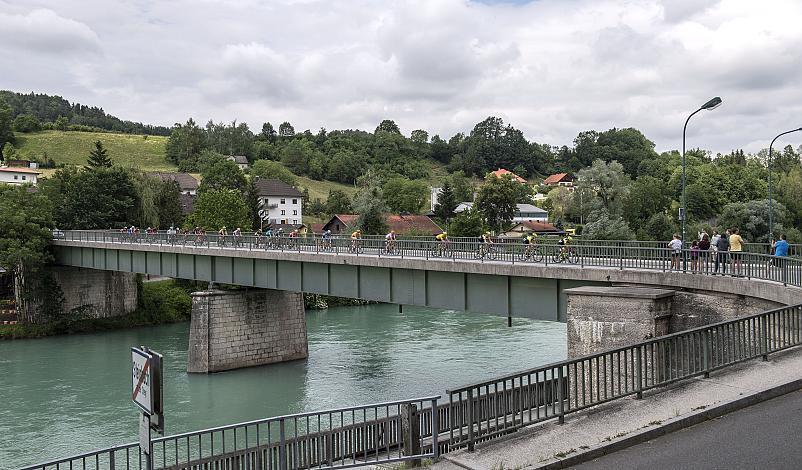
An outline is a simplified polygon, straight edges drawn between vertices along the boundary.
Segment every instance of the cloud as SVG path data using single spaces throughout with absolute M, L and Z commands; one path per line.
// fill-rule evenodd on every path
M 38 54 L 57 55 L 67 53 L 91 53 L 99 49 L 99 39 L 96 33 L 84 23 L 64 17 L 49 9 L 35 9 L 25 14 L 8 14 L 0 13 L 0 43 L 7 47 L 12 47 Z
M 500 116 L 523 131 L 530 140 L 557 145 L 569 144 L 580 130 L 633 126 L 642 130 L 662 150 L 680 147 L 682 124 L 687 115 L 712 96 L 723 96 L 724 107 L 695 117 L 688 130 L 689 145 L 725 152 L 737 147 L 755 151 L 780 129 L 801 125 L 797 85 L 802 77 L 802 4 L 793 0 L 778 0 L 769 8 L 750 0 L 549 0 L 503 2 L 459 0 L 351 0 L 342 3 L 319 0 L 226 0 L 152 2 L 36 0 L 34 7 L 24 1 L 0 1 L 0 61 L 15 65 L 3 78 L 3 87 L 52 93 L 97 106 L 123 118 L 168 125 L 192 116 L 199 121 L 245 121 L 257 130 L 264 121 L 293 123 L 296 129 L 374 128 L 382 118 L 394 119 L 406 133 L 419 127 L 447 138 L 457 132 L 466 132 L 490 114 Z

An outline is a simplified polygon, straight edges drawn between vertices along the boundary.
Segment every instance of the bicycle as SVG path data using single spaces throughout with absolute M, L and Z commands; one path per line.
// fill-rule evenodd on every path
M 222 247 L 220 248 L 226 247 L 227 243 L 227 236 L 224 236 L 222 235 L 218 237 L 217 243 L 218 247 Z
M 474 253 L 474 258 L 478 259 L 482 259 L 487 258 L 491 260 L 495 260 L 498 256 L 498 252 L 494 244 L 488 244 L 482 243 L 477 249 Z
M 355 253 L 359 254 L 364 253 L 364 248 L 360 239 L 352 239 L 352 241 L 350 245 L 349 246 L 349 252 L 351 253 Z
M 437 241 L 430 249 L 430 256 L 435 258 L 440 257 L 453 258 L 454 251 L 449 242 L 445 242 Z
M 519 261 L 525 261 L 542 262 L 544 258 L 544 254 L 542 249 L 538 246 L 533 244 L 528 244 L 523 251 L 519 253 Z
M 381 254 L 388 255 L 395 255 L 397 252 L 397 245 L 395 240 L 387 240 L 381 250 Z
M 570 264 L 577 264 L 579 261 L 579 257 L 576 251 L 573 247 L 562 246 L 553 256 L 551 260 L 555 263 L 560 263 L 564 261 Z

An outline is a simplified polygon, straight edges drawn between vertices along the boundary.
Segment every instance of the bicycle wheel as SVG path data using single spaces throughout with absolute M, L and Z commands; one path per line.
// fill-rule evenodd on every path
M 474 251 L 474 258 L 476 259 L 480 259 L 484 258 L 485 254 L 485 251 L 481 246 Z
M 429 251 L 430 257 L 438 257 L 441 255 L 441 251 L 438 246 L 432 246 Z
M 494 247 L 490 247 L 487 251 L 487 255 L 488 259 L 493 260 L 497 259 L 498 255 L 498 250 Z
M 518 255 L 518 259 L 521 261 L 525 261 L 529 260 L 532 254 L 531 250 L 529 248 L 525 247 L 524 249 L 520 251 Z
M 537 248 L 533 251 L 531 258 L 532 261 L 537 262 L 542 262 L 544 259 L 544 254 L 542 250 L 543 249 Z
M 577 264 L 579 261 L 579 256 L 576 252 L 575 250 L 572 250 L 568 252 L 566 257 L 568 262 L 572 264 Z
M 561 252 L 559 250 L 552 255 L 552 262 L 555 263 L 560 263 L 563 261 L 563 257 Z

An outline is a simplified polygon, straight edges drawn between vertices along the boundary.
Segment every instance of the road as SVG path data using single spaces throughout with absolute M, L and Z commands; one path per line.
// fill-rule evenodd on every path
M 675 432 L 583 464 L 572 468 L 579 470 L 666 469 L 725 469 L 729 470 L 748 469 L 802 469 L 802 446 L 799 441 L 802 434 L 802 390 L 800 390 L 680 431 Z

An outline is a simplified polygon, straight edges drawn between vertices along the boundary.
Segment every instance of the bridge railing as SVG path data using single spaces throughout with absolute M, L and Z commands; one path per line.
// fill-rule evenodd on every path
M 212 469 L 295 470 L 319 467 L 344 468 L 425 459 L 436 459 L 442 446 L 438 441 L 440 432 L 432 433 L 432 429 L 441 429 L 440 418 L 443 412 L 438 405 L 439 396 L 428 397 L 282 416 L 156 438 L 152 442 L 152 468 L 156 470 L 193 470 Z M 93 470 L 147 470 L 147 458 L 140 450 L 138 444 L 132 443 L 27 467 L 20 470 L 55 470 L 70 469 Z
M 614 400 L 634 395 L 640 398 L 644 391 L 665 386 L 677 381 L 708 374 L 712 371 L 758 357 L 766 359 L 769 354 L 802 344 L 802 305 L 795 305 L 665 336 L 624 347 L 519 372 L 449 390 L 448 394 L 451 425 L 448 451 L 464 447 L 472 449 L 476 443 L 487 441 L 535 423 L 555 418 L 562 422 L 567 415 Z
M 641 242 L 644 246 L 630 244 L 596 245 L 584 242 L 565 247 L 549 242 L 528 246 L 519 241 L 501 240 L 491 245 L 485 245 L 477 239 L 457 239 L 444 243 L 425 237 L 402 239 L 389 243 L 382 237 L 368 237 L 355 241 L 347 237 L 335 237 L 328 239 L 309 237 L 257 237 L 249 234 L 238 237 L 214 234 L 182 236 L 162 233 L 133 236 L 124 233 L 104 231 L 61 231 L 58 238 L 73 241 L 101 242 L 129 245 L 182 246 L 257 251 L 256 250 L 341 255 L 435 259 L 488 262 L 559 264 L 627 269 L 640 269 L 683 272 L 710 275 L 723 275 L 768 280 L 795 286 L 802 286 L 802 259 L 795 257 L 777 257 L 765 254 L 746 252 L 725 252 L 684 250 L 676 255 L 666 246 L 654 246 L 659 242 Z

